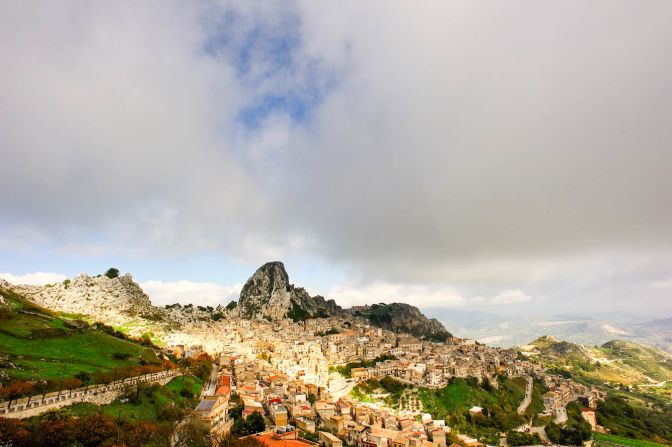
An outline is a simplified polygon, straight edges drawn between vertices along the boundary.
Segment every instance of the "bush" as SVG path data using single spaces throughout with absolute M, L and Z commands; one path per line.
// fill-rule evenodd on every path
M 111 279 L 116 278 L 119 276 L 119 271 L 117 268 L 111 267 L 105 272 L 105 276 L 106 276 Z
M 540 445 L 541 443 L 540 436 L 536 433 L 532 434 L 514 431 L 507 432 L 507 441 L 509 445 L 513 446 L 536 445 Z
M 258 412 L 254 412 L 245 419 L 243 418 L 239 418 L 235 420 L 232 429 L 232 433 L 238 436 L 245 436 L 265 431 L 266 426 L 262 415 Z
M 190 389 L 186 388 L 182 388 L 179 393 L 182 397 L 190 399 L 191 398 L 195 395 L 193 393 Z
M 231 310 L 237 307 L 237 303 L 236 301 L 232 301 L 228 303 L 225 308 L 227 309 L 225 310 Z

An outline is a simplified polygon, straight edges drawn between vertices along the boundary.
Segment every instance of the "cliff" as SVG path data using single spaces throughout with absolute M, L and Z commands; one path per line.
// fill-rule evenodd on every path
M 311 297 L 305 289 L 290 284 L 288 275 L 282 262 L 275 261 L 264 264 L 248 279 L 241 291 L 237 310 L 240 317 L 247 319 L 263 319 L 274 321 L 286 318 L 290 318 L 297 321 L 309 318 L 326 317 L 337 314 L 343 310 L 332 300 L 326 300 L 320 296 Z

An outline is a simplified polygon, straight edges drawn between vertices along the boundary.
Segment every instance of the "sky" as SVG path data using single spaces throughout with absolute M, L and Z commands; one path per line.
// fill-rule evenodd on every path
M 44 284 L 82 273 L 99 274 L 112 265 L 133 275 L 157 305 L 181 301 L 213 306 L 236 298 L 242 284 L 264 261 L 283 260 L 293 283 L 345 305 L 400 301 L 425 309 L 486 311 L 501 314 L 542 314 L 611 311 L 650 316 L 672 316 L 672 26 L 672 2 L 662 1 L 387 1 L 196 1 L 96 2 L 90 1 L 0 1 L 0 192 L 0 276 L 12 282 Z

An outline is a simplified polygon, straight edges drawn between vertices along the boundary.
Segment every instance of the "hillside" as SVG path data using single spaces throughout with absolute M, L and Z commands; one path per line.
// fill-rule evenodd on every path
M 657 347 L 666 351 L 672 353 L 672 318 L 661 319 L 646 321 L 645 317 L 622 313 L 606 313 L 538 315 L 500 315 L 477 311 L 450 308 L 450 309 L 433 309 L 434 316 L 446 326 L 451 328 L 451 332 L 461 338 L 475 339 L 492 346 L 512 348 L 526 344 L 531 340 L 546 335 L 578 344 L 593 346 L 603 344 L 615 338 Z
M 633 342 L 616 340 L 608 342 L 599 347 L 590 347 L 557 340 L 552 337 L 544 336 L 520 348 L 522 354 L 549 367 L 565 370 L 580 379 L 604 382 L 612 382 L 627 385 L 653 384 L 672 379 L 672 355 L 656 348 L 642 345 Z
M 386 304 L 382 303 L 369 306 L 360 306 L 354 307 L 350 310 L 354 316 L 362 317 L 366 319 L 375 326 L 398 333 L 402 332 L 411 334 L 417 337 L 424 338 L 432 341 L 443 342 L 448 338 L 452 336 L 438 320 L 434 319 L 429 319 L 425 316 L 415 307 L 405 303 L 396 303 Z
M 124 339 L 122 334 L 112 335 L 113 330 L 99 325 L 90 326 L 82 321 L 60 316 L 32 303 L 21 296 L 4 288 L 0 288 L 0 293 L 6 305 L 0 313 L 0 383 L 7 384 L 16 379 L 27 380 L 46 380 L 55 385 L 59 382 L 78 380 L 82 381 L 93 380 L 105 374 L 115 374 L 130 370 L 143 364 L 161 364 L 153 350 L 138 343 Z

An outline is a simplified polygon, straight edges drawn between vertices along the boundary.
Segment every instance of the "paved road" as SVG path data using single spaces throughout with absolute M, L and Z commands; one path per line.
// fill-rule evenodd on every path
M 217 382 L 218 376 L 218 364 L 215 362 L 212 367 L 211 377 L 206 387 L 204 387 L 202 393 L 202 397 L 209 396 L 214 396 L 216 391 Z
M 520 415 L 524 414 L 527 408 L 531 402 L 533 387 L 533 379 L 530 375 L 530 377 L 528 377 L 528 381 L 526 389 L 526 393 L 525 397 L 523 401 L 518 408 L 517 413 Z

